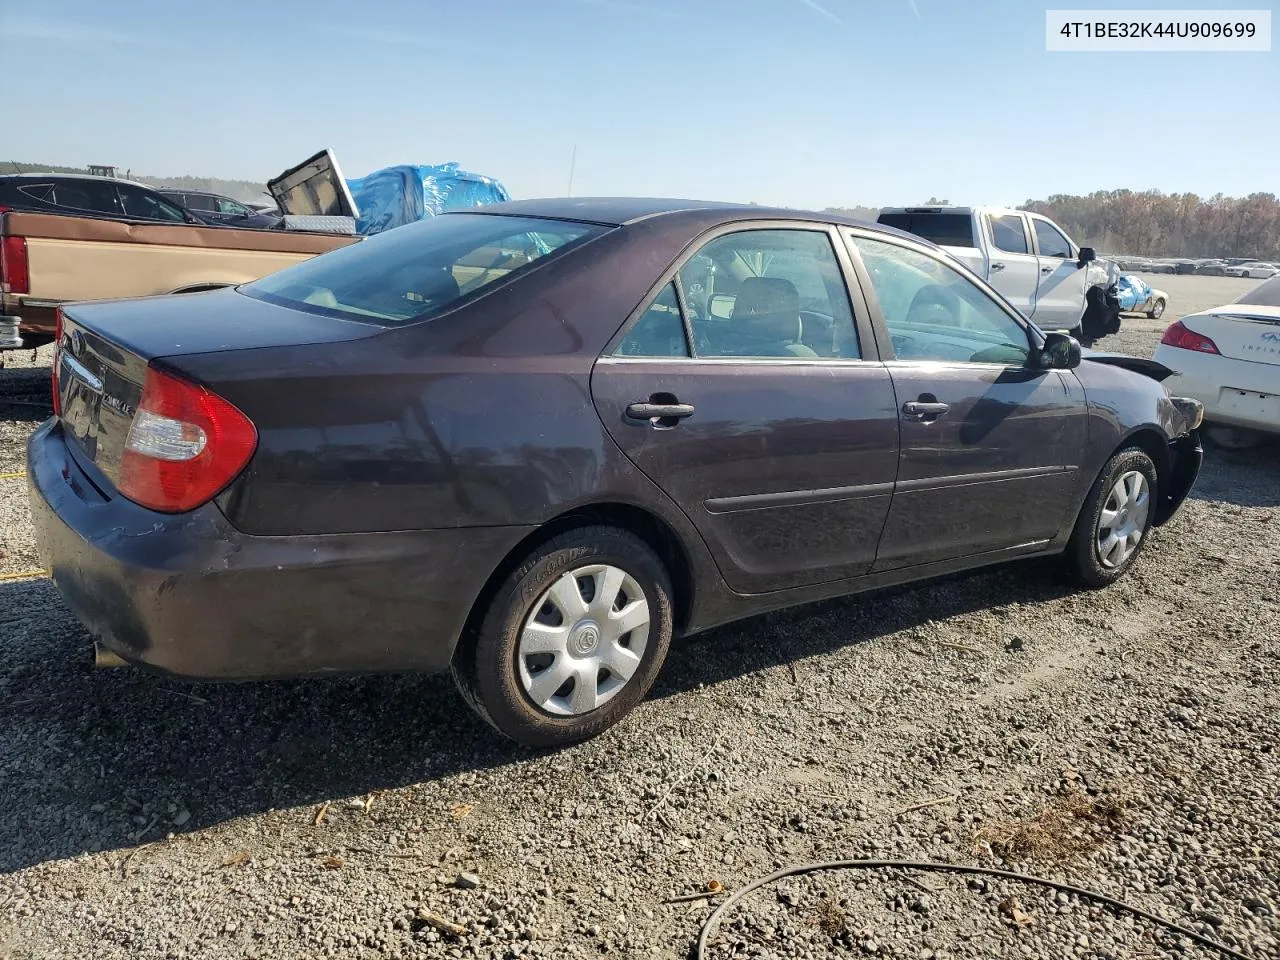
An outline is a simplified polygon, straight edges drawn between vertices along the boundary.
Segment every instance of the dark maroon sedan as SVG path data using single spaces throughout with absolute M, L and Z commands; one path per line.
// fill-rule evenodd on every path
M 756 207 L 669 201 L 572 199 L 508 203 L 401 227 L 231 291 L 73 306 L 63 313 L 54 379 L 58 414 L 30 438 L 28 469 L 39 539 L 57 588 L 103 646 L 131 663 L 198 678 L 244 678 L 336 672 L 452 669 L 467 700 L 498 730 L 525 743 L 560 744 L 592 736 L 624 716 L 648 691 L 673 637 L 770 609 L 1017 558 L 1059 553 L 1087 586 L 1118 579 L 1189 491 L 1200 467 L 1199 404 L 1167 396 L 1156 363 L 1082 352 L 1068 336 L 1042 333 L 942 250 L 903 233 L 830 216 Z

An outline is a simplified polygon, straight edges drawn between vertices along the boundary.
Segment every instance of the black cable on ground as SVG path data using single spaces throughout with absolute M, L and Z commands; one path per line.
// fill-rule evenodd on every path
M 716 930 L 723 915 L 739 901 L 752 892 L 786 877 L 830 870 L 861 869 L 900 869 L 990 876 L 1054 889 L 1105 905 L 1116 911 L 1134 915 L 1189 939 L 1201 946 L 1236 960 L 1254 960 L 1244 954 L 1140 908 L 1098 892 L 1035 876 L 992 868 L 930 861 L 880 860 L 836 860 L 786 867 L 736 890 L 713 911 L 702 927 L 694 953 L 694 960 L 704 960 L 707 943 Z

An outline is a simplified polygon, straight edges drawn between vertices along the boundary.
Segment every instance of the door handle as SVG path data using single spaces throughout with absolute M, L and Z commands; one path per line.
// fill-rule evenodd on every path
M 1000 271 L 1005 269 L 1005 264 L 1001 262 L 993 262 L 989 268 L 993 271 Z
M 636 402 L 627 406 L 625 412 L 627 417 L 638 420 L 644 420 L 657 421 L 666 419 L 679 420 L 692 416 L 695 411 L 694 405 L 676 402 L 668 403 L 644 402 Z
M 941 402 L 919 401 L 909 401 L 903 404 L 903 412 L 909 416 L 922 420 L 935 419 L 948 412 L 950 408 L 949 404 Z
M 1054 272 L 1054 268 L 1051 266 L 1047 267 L 1042 267 L 1040 272 L 1043 274 L 1050 274 Z

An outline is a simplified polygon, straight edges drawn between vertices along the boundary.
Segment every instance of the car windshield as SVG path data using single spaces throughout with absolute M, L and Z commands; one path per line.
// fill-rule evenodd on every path
M 606 228 L 574 222 L 477 214 L 447 214 L 391 230 L 304 262 L 237 288 L 244 294 L 273 303 L 302 310 L 392 326 L 424 319 L 543 259 L 562 253 L 602 232 Z

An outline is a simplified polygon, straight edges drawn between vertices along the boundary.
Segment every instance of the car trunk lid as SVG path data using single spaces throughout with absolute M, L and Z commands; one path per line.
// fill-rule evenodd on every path
M 120 464 L 152 361 L 205 353 L 356 340 L 379 334 L 383 327 L 292 310 L 226 290 L 201 294 L 76 304 L 63 308 L 62 334 L 58 349 L 56 386 L 63 430 L 74 451 L 93 465 L 113 486 L 118 483 Z M 172 308 L 180 300 L 182 310 Z
M 1187 328 L 1212 340 L 1223 357 L 1280 366 L 1280 308 L 1255 305 L 1233 304 L 1183 318 L 1183 323 Z

